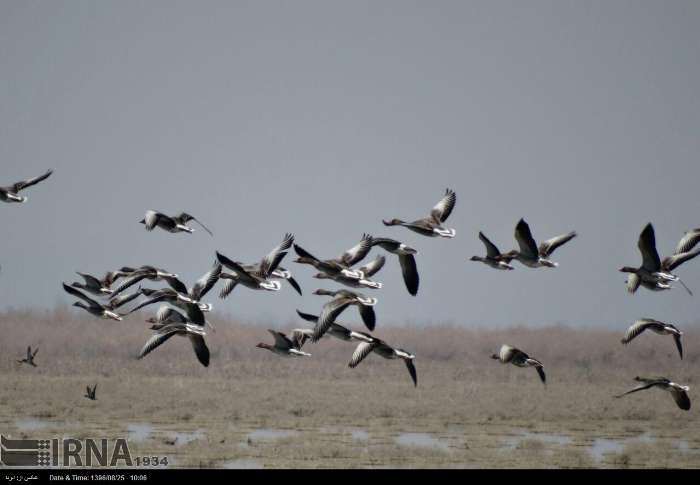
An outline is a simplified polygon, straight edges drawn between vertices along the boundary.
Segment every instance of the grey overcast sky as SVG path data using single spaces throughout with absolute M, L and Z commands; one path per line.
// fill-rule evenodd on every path
M 386 287 L 376 292 L 378 323 L 530 324 L 625 325 L 644 315 L 676 322 L 698 322 L 699 301 L 680 290 L 626 294 L 621 265 L 638 265 L 637 236 L 647 222 L 654 222 L 660 253 L 669 253 L 685 230 L 700 226 L 698 183 L 700 179 L 700 1 L 328 1 L 0 1 L 0 6 L 0 184 L 4 185 L 54 169 L 54 176 L 26 192 L 30 200 L 24 205 L 1 204 L 0 308 L 49 307 L 74 300 L 62 292 L 61 281 L 75 281 L 75 270 L 98 273 L 124 265 L 155 264 L 178 273 L 190 282 L 210 267 L 217 249 L 236 260 L 257 261 L 291 231 L 299 244 L 319 257 L 332 257 L 355 244 L 363 232 L 396 238 L 419 249 L 420 292 L 415 299 L 405 291 L 396 257 L 376 276 Z M 336 287 L 311 278 L 312 268 L 292 263 L 293 252 L 285 261 L 306 292 L 301 298 L 286 284 L 277 294 L 240 288 L 226 301 L 210 296 L 218 311 L 280 326 L 293 320 L 295 308 L 316 313 L 327 299 L 310 294 L 316 287 Z M 476 235 L 482 229 L 503 251 L 514 248 L 513 229 L 519 217 L 525 217 L 538 240 L 576 229 L 580 236 L 555 253 L 558 268 L 499 272 L 466 259 L 484 250 Z M 381 218 L 413 219 L 426 215 L 448 186 L 457 191 L 458 201 L 448 225 L 458 230 L 455 240 L 432 239 L 381 224 Z M 187 210 L 208 225 L 216 236 L 146 232 L 138 222 L 149 207 L 169 213 Z M 677 272 L 700 295 L 700 260 L 683 265 Z

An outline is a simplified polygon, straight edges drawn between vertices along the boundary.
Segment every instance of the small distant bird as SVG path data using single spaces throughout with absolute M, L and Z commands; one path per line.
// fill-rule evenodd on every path
M 25 358 L 21 360 L 17 360 L 17 362 L 21 364 L 25 363 L 30 365 L 34 367 L 37 367 L 36 362 L 35 364 L 34 359 L 38 351 L 38 347 L 32 352 L 31 346 L 27 346 L 27 353 Z
M 556 249 L 577 236 L 575 231 L 555 237 L 545 241 L 538 247 L 532 235 L 528 224 L 521 218 L 516 226 L 515 233 L 515 238 L 519 246 L 519 250 L 513 250 L 505 254 L 504 256 L 511 259 L 515 259 L 524 265 L 532 268 L 547 267 L 553 268 L 558 266 L 558 263 L 554 262 L 549 259 L 551 255 Z
M 44 180 L 48 178 L 53 172 L 52 170 L 48 170 L 45 174 L 25 181 L 18 182 L 10 186 L 0 187 L 0 200 L 9 203 L 23 203 L 27 201 L 28 197 L 18 195 L 19 192 Z
M 156 348 L 175 335 L 188 338 L 191 343 L 196 356 L 199 361 L 203 366 L 208 367 L 210 360 L 210 353 L 203 336 L 207 335 L 202 325 L 191 323 L 189 319 L 173 309 L 168 309 L 170 310 L 168 318 L 162 320 L 152 327 L 150 327 L 156 331 L 146 343 L 139 354 L 138 360 L 144 357 Z M 172 312 L 177 313 L 178 316 L 174 317 Z M 170 319 L 175 323 L 167 323 Z
M 373 307 L 379 301 L 375 298 L 370 298 L 358 293 L 347 290 L 328 291 L 328 290 L 319 289 L 314 292 L 315 295 L 322 295 L 335 297 L 324 305 L 311 339 L 313 343 L 319 340 L 338 316 L 349 306 L 353 305 L 357 306 L 361 317 L 364 323 L 371 332 L 375 329 L 376 317 Z
M 146 230 L 151 231 L 156 227 L 159 227 L 164 230 L 171 233 L 185 232 L 190 234 L 195 231 L 187 225 L 188 222 L 193 221 L 200 225 L 203 229 L 213 236 L 212 232 L 198 220 L 190 214 L 183 212 L 175 216 L 169 216 L 157 211 L 152 210 L 148 210 L 145 215 L 145 218 L 140 221 L 140 223 L 145 225 Z
M 469 259 L 472 261 L 481 262 L 495 269 L 502 270 L 514 270 L 513 266 L 509 264 L 514 257 L 501 253 L 499 249 L 481 232 L 479 232 L 479 238 L 485 246 L 487 252 L 486 257 L 473 256 Z
M 341 274 L 348 278 L 363 279 L 365 275 L 359 270 L 350 268 L 365 258 L 372 248 L 373 237 L 364 233 L 359 243 L 336 258 L 324 260 L 320 260 L 314 256 L 297 244 L 294 244 L 294 249 L 298 256 L 296 263 L 311 265 L 319 271 L 323 272 L 332 277 Z
M 90 385 L 86 386 L 86 394 L 83 396 L 91 400 L 96 400 L 96 394 L 97 382 L 91 390 Z
M 679 243 L 674 254 L 661 260 L 656 247 L 655 234 L 652 224 L 648 223 L 639 236 L 638 247 L 643 259 L 642 264 L 639 268 L 624 266 L 618 271 L 628 273 L 627 288 L 630 293 L 635 293 L 640 285 L 655 291 L 667 290 L 673 287 L 668 283 L 678 281 L 691 296 L 692 292 L 679 277 L 671 273 L 678 266 L 694 258 L 700 254 L 700 248 L 692 249 L 696 242 L 694 232 L 686 233 Z
M 354 288 L 365 287 L 375 289 L 381 289 L 384 284 L 368 279 L 378 272 L 384 265 L 386 260 L 384 256 L 377 256 L 374 260 L 358 269 L 363 275 L 362 279 L 351 278 L 339 272 L 332 276 L 327 273 L 321 272 L 314 275 L 314 278 L 321 279 L 331 279 L 337 282 Z
M 371 342 L 374 338 L 370 335 L 363 332 L 354 331 L 338 323 L 334 322 L 329 325 L 327 332 L 322 336 L 331 336 L 344 341 L 360 341 Z M 314 329 L 310 328 L 303 328 L 292 330 L 292 340 L 298 344 L 298 348 L 301 348 L 307 340 L 313 337 Z M 319 316 L 301 312 L 297 309 L 297 314 L 306 321 L 315 324 L 318 322 Z
M 223 298 L 229 294 L 238 283 L 252 289 L 259 290 L 278 291 L 281 287 L 279 281 L 270 279 L 280 263 L 286 255 L 294 240 L 294 234 L 287 233 L 282 242 L 272 249 L 272 251 L 264 257 L 257 267 L 247 269 L 242 265 L 230 259 L 217 251 L 216 255 L 219 262 L 228 269 L 234 272 L 234 276 L 226 273 L 219 275 L 223 279 L 228 279 L 227 286 L 222 292 L 224 294 Z
M 406 222 L 399 219 L 383 220 L 384 225 L 388 226 L 401 225 L 417 233 L 425 236 L 434 237 L 454 238 L 456 234 L 455 229 L 447 228 L 443 227 L 443 224 L 447 219 L 453 210 L 456 203 L 456 193 L 448 188 L 445 193 L 444 197 L 435 205 L 431 211 L 430 216 L 411 222 Z
M 645 377 L 635 377 L 635 380 L 642 383 L 635 388 L 620 395 L 615 396 L 616 398 L 620 398 L 631 393 L 656 387 L 670 392 L 674 400 L 680 409 L 687 411 L 691 409 L 691 403 L 687 393 L 689 390 L 689 386 L 680 385 L 671 381 L 667 378 L 663 377 L 643 378 Z
M 267 330 L 274 338 L 276 344 L 272 345 L 262 342 L 257 344 L 256 347 L 269 350 L 278 355 L 286 357 L 310 357 L 310 354 L 300 350 L 300 346 L 298 342 L 295 342 L 288 338 L 284 333 L 269 329 Z
M 649 330 L 660 335 L 673 335 L 674 340 L 681 359 L 683 359 L 683 352 L 681 340 L 683 333 L 674 326 L 675 325 L 665 323 L 652 319 L 645 318 L 636 321 L 633 325 L 629 327 L 621 341 L 622 344 L 627 344 L 640 334 L 646 330 Z
M 543 364 L 539 361 L 530 357 L 524 352 L 516 348 L 509 345 L 502 345 L 499 354 L 492 354 L 491 359 L 499 360 L 502 364 L 506 364 L 510 363 L 516 366 L 525 368 L 526 367 L 535 367 L 536 370 L 542 382 L 546 384 L 546 377 L 543 368 Z
M 123 316 L 116 312 L 118 308 L 138 297 L 141 294 L 138 292 L 120 297 L 114 298 L 104 305 L 87 296 L 79 290 L 63 282 L 63 287 L 66 292 L 83 300 L 87 303 L 87 307 L 83 302 L 75 302 L 73 306 L 79 307 L 98 317 L 105 319 L 112 319 L 118 321 L 123 321 Z
M 361 341 L 356 348 L 348 365 L 351 369 L 355 367 L 371 353 L 373 352 L 386 359 L 395 359 L 399 358 L 403 360 L 408 370 L 414 385 L 417 386 L 417 373 L 414 364 L 415 355 L 405 350 L 392 347 L 382 340 L 372 337 L 371 341 Z
M 396 240 L 388 238 L 372 238 L 372 246 L 379 246 L 386 251 L 398 256 L 403 278 L 408 292 L 413 296 L 417 295 L 419 284 L 419 277 L 416 262 L 414 256 L 418 254 L 418 251 Z

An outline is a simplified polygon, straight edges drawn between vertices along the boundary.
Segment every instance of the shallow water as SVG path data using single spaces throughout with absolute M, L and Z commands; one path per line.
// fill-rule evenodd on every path
M 270 429 L 259 429 L 249 433 L 247 437 L 250 440 L 273 440 L 285 438 L 293 436 L 298 432 L 290 430 Z
M 363 430 L 353 430 L 351 433 L 353 440 L 364 441 L 365 441 L 369 440 L 369 434 L 367 431 Z
M 143 423 L 138 424 L 129 424 L 127 427 L 128 439 L 133 441 L 138 442 L 144 441 L 149 438 L 152 433 L 154 429 L 152 425 Z
M 261 469 L 265 467 L 259 461 L 252 459 L 237 459 L 235 460 L 228 461 L 222 464 L 222 467 L 228 469 Z
M 395 442 L 400 445 L 421 447 L 437 449 L 445 451 L 449 451 L 449 447 L 448 443 L 436 438 L 430 434 L 426 433 L 402 433 L 395 438 Z
M 616 440 L 604 438 L 596 438 L 593 442 L 589 449 L 589 452 L 596 461 L 602 461 L 606 453 L 620 453 L 624 449 L 624 445 L 620 440 Z
M 525 440 L 534 440 L 557 445 L 566 445 L 570 444 L 574 441 L 570 436 L 559 434 L 546 433 L 532 432 L 528 430 L 520 430 L 518 435 L 509 437 L 505 439 L 505 444 L 503 448 L 510 450 L 517 448 L 520 443 Z
M 172 432 L 168 433 L 169 437 L 174 440 L 175 446 L 183 446 L 188 444 L 194 441 L 205 438 L 205 431 L 202 429 L 197 429 L 196 431 L 190 432 Z
M 31 419 L 20 419 L 15 421 L 15 424 L 18 429 L 24 431 L 30 431 L 42 429 L 46 428 L 51 424 L 47 421 L 30 418 Z

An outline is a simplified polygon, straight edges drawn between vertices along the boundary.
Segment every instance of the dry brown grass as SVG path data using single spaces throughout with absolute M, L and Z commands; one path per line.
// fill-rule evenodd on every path
M 141 317 L 122 322 L 98 321 L 66 307 L 43 313 L 19 312 L 0 314 L 0 388 L 0 431 L 14 435 L 122 436 L 131 424 L 147 423 L 155 428 L 147 440 L 131 442 L 134 453 L 170 455 L 177 466 L 221 466 L 233 460 L 233 466 L 356 467 L 485 467 L 700 466 L 700 428 L 694 409 L 686 413 L 677 409 L 669 395 L 656 391 L 617 400 L 611 396 L 631 386 L 635 375 L 662 374 L 695 387 L 700 356 L 700 333 L 690 330 L 684 335 L 686 358 L 680 362 L 671 338 L 645 334 L 626 348 L 619 343 L 622 330 L 578 329 L 561 326 L 542 328 L 467 329 L 454 326 L 378 326 L 377 336 L 415 353 L 419 384 L 415 389 L 402 363 L 371 356 L 356 369 L 346 367 L 354 346 L 330 338 L 307 348 L 314 356 L 306 359 L 283 359 L 254 346 L 257 342 L 271 340 L 264 327 L 212 316 L 217 331 L 206 336 L 212 355 L 210 368 L 200 366 L 185 339 L 174 339 L 142 360 L 134 359 L 150 332 Z M 503 342 L 517 346 L 544 362 L 549 384 L 543 387 L 533 370 L 504 366 L 488 358 Z M 625 448 L 596 461 L 589 449 L 596 438 L 619 439 Z M 511 450 L 503 449 L 509 438 L 526 431 L 570 436 L 571 442 L 563 445 L 529 434 Z M 443 447 L 398 444 L 397 435 L 422 432 L 443 443 Z M 27 345 L 38 346 L 37 369 L 15 364 Z M 250 438 L 249 433 L 261 429 L 293 430 L 293 435 L 276 439 Z M 184 445 L 172 444 L 172 433 L 202 430 L 200 437 Z M 82 398 L 86 384 L 98 382 L 98 402 Z M 623 441 L 650 432 L 656 441 L 639 443 Z M 31 430 L 21 420 L 38 419 L 45 428 Z M 352 430 L 367 432 L 367 439 L 354 439 Z M 291 320 L 284 330 L 303 323 Z M 656 446 L 672 451 L 652 453 Z

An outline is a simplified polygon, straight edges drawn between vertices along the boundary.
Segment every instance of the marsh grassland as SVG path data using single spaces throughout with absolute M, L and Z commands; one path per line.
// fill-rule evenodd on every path
M 356 369 L 346 367 L 355 346 L 329 338 L 306 348 L 314 356 L 307 359 L 282 359 L 254 345 L 271 339 L 263 327 L 212 315 L 217 331 L 206 336 L 212 354 L 210 368 L 199 366 L 186 339 L 175 338 L 140 361 L 134 358 L 150 333 L 142 319 L 108 322 L 85 318 L 65 308 L 47 312 L 9 312 L 0 315 L 0 432 L 13 438 L 127 438 L 132 456 L 166 456 L 172 467 L 454 468 L 517 467 L 700 467 L 700 425 L 696 390 L 700 373 L 700 331 L 685 329 L 685 359 L 680 361 L 671 338 L 644 334 L 626 348 L 619 343 L 625 324 L 615 331 L 558 326 L 545 328 L 466 329 L 452 326 L 379 326 L 375 335 L 417 354 L 418 388 L 414 388 L 402 362 L 371 356 Z M 633 387 L 635 375 L 664 375 L 691 386 L 692 410 L 680 411 L 666 392 L 650 391 L 615 400 L 612 396 Z M 503 342 L 517 346 L 544 362 L 549 384 L 543 387 L 534 370 L 502 365 L 488 358 Z M 27 345 L 38 346 L 37 368 L 17 365 Z M 98 383 L 97 402 L 84 398 L 85 386 Z M 286 330 L 302 324 L 291 320 L 275 326 Z

